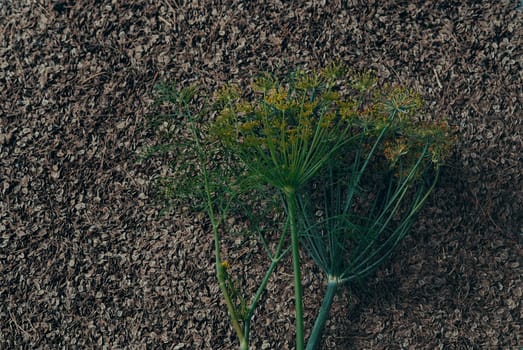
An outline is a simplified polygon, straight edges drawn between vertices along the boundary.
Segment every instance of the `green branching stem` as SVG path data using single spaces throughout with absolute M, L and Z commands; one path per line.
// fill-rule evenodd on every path
M 285 256 L 289 249 L 283 250 L 285 240 L 288 232 L 287 227 L 284 228 L 274 254 L 272 254 L 268 251 L 271 258 L 271 262 L 267 271 L 254 297 L 252 302 L 248 308 L 244 323 L 244 333 L 247 343 L 249 342 L 250 328 L 250 323 L 255 310 L 260 299 L 265 289 L 270 277 L 275 269 L 280 260 Z
M 216 217 L 211 192 L 212 194 L 212 188 L 209 175 L 206 166 L 208 160 L 202 145 L 195 125 L 193 120 L 191 120 L 191 129 L 196 145 L 202 168 L 202 172 L 206 197 L 206 204 L 207 210 L 211 223 L 213 233 L 215 248 L 215 267 L 220 289 L 224 297 L 227 309 L 229 313 L 232 325 L 240 343 L 240 350 L 248 350 L 248 342 L 243 332 L 240 321 L 230 294 L 227 289 L 226 284 L 224 266 L 222 265 L 220 240 L 219 235 L 219 230 L 220 220 Z M 190 115 L 190 111 L 186 114 Z

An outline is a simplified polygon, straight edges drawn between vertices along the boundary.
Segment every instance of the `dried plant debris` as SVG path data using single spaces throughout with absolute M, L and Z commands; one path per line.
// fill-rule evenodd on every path
M 514 348 L 522 345 L 523 287 L 521 266 L 523 225 L 523 12 L 516 10 L 520 1 L 479 2 L 475 1 L 401 2 L 393 1 L 154 1 L 45 1 L 25 0 L 0 3 L 0 252 L 0 344 L 6 348 L 111 348 L 232 349 L 236 347 L 216 283 L 212 262 L 212 240 L 204 216 L 178 207 L 163 217 L 154 196 L 154 180 L 168 173 L 161 159 L 140 160 L 140 150 L 155 143 L 155 135 L 146 126 L 146 117 L 155 111 L 152 90 L 157 81 L 178 80 L 214 87 L 233 80 L 246 85 L 254 74 L 266 69 L 281 73 L 293 65 L 316 67 L 338 59 L 357 69 L 372 68 L 383 82 L 398 83 L 417 89 L 428 102 L 426 109 L 432 116 L 445 115 L 453 125 L 458 142 L 437 189 L 396 256 L 365 285 L 339 295 L 326 330 L 324 349 L 436 348 L 455 349 Z M 258 325 L 252 341 L 258 349 L 292 349 L 294 340 L 290 270 L 279 268 L 253 321 Z M 233 237 L 223 245 L 229 246 L 229 258 L 241 272 L 247 262 L 265 267 L 256 243 Z M 313 265 L 304 270 L 306 315 L 315 314 L 323 286 Z M 246 281 L 247 289 L 256 281 Z

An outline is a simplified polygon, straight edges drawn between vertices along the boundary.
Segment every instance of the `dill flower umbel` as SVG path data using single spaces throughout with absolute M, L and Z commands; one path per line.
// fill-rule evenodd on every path
M 214 126 L 215 136 L 233 148 L 249 166 L 253 167 L 271 183 L 279 188 L 298 187 L 311 178 L 332 151 L 349 140 L 351 136 L 349 132 L 351 124 L 346 112 L 344 118 L 341 112 L 342 106 L 339 93 L 323 83 L 323 79 L 318 73 L 301 71 L 291 76 L 290 81 L 281 83 L 267 75 L 262 76 L 255 80 L 255 88 L 263 94 L 258 100 L 246 100 L 227 90 L 217 95 L 220 102 L 226 99 L 231 103 L 220 110 Z
M 395 86 L 385 86 L 381 90 L 377 88 L 377 79 L 367 71 L 350 77 L 345 73 L 349 70 L 340 65 L 332 65 L 319 71 L 298 70 L 281 82 L 270 74 L 261 75 L 253 82 L 253 90 L 259 94 L 243 98 L 238 87 L 227 85 L 217 93 L 218 116 L 213 126 L 214 136 L 238 154 L 248 167 L 254 170 L 271 184 L 281 189 L 292 187 L 298 188 L 314 176 L 331 154 L 343 146 L 351 144 L 362 135 L 372 140 L 377 137 L 381 140 L 382 155 L 392 166 L 410 164 L 415 164 L 416 154 L 423 154 L 424 159 L 431 158 L 431 164 L 439 164 L 448 153 L 449 146 L 445 144 L 448 137 L 448 128 L 440 123 L 421 123 L 416 116 L 422 103 L 420 96 L 412 90 Z M 362 143 L 363 150 L 370 150 L 369 145 Z M 426 144 L 428 150 L 422 151 Z

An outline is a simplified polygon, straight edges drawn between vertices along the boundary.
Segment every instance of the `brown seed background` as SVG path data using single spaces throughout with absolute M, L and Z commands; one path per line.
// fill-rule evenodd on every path
M 292 65 L 318 67 L 338 59 L 357 69 L 372 68 L 382 80 L 411 86 L 421 93 L 432 116 L 445 116 L 456 129 L 457 145 L 439 184 L 410 235 L 389 263 L 379 270 L 366 289 L 338 295 L 324 338 L 324 349 L 477 349 L 516 348 L 523 345 L 523 259 L 523 11 L 516 11 L 518 1 L 229 1 L 140 0 L 136 1 L 8 1 L 0 1 L 0 348 L 98 348 L 233 349 L 237 347 L 214 276 L 212 237 L 203 215 L 185 210 L 162 216 L 153 195 L 153 181 L 167 171 L 160 160 L 137 161 L 140 150 L 156 141 L 145 125 L 145 116 L 153 111 L 153 84 L 169 80 L 191 81 L 211 87 L 230 80 L 244 82 L 262 70 L 280 71 Z M 289 267 L 279 267 L 253 323 L 253 349 L 289 349 L 293 347 L 292 275 Z M 239 271 L 252 271 L 246 286 L 254 287 L 268 264 L 255 242 L 229 239 L 227 255 Z M 307 326 L 308 330 L 321 299 L 323 277 L 308 264 L 304 272 Z M 252 268 L 241 265 L 251 260 Z

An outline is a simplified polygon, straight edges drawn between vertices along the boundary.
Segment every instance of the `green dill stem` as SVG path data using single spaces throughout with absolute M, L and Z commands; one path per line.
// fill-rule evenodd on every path
M 249 340 L 250 328 L 250 324 L 252 316 L 259 300 L 267 284 L 269 279 L 273 272 L 279 260 L 273 260 L 270 265 L 267 271 L 261 284 L 258 289 L 253 301 L 251 305 L 248 309 L 248 311 L 244 321 L 244 332 L 247 343 Z
M 329 276 L 329 279 L 323 300 L 323 301 L 307 344 L 306 350 L 315 350 L 319 346 L 326 321 L 328 318 L 329 314 L 339 283 L 336 279 L 331 279 Z
M 299 251 L 299 241 L 296 218 L 296 195 L 294 189 L 287 189 L 286 194 L 291 233 L 292 259 L 294 274 L 295 302 L 296 332 L 296 350 L 304 350 L 304 331 L 303 314 L 302 291 Z
M 244 350 L 248 349 L 248 344 L 243 333 L 236 311 L 226 287 L 224 272 L 224 268 L 221 263 L 220 250 L 220 246 L 217 227 L 215 228 L 213 227 L 214 238 L 215 242 L 216 264 L 216 270 L 220 288 L 224 297 L 226 304 L 228 310 L 231 318 L 232 325 L 235 331 L 240 342 L 240 349 Z
M 282 253 L 283 246 L 287 235 L 287 228 L 285 227 L 279 241 L 275 252 L 272 256 L 270 265 L 254 297 L 252 302 L 247 311 L 247 314 L 244 321 L 244 333 L 247 344 L 249 342 L 250 324 L 251 319 L 254 312 L 260 299 L 262 294 L 265 289 L 270 277 L 277 265 L 283 257 L 288 250 Z
M 199 155 L 200 160 L 202 167 L 202 173 L 204 181 L 204 185 L 206 194 L 207 208 L 208 214 L 211 222 L 215 246 L 215 262 L 216 272 L 220 288 L 224 297 L 228 311 L 230 315 L 232 325 L 237 335 L 240 345 L 240 350 L 248 350 L 248 344 L 239 321 L 238 316 L 226 286 L 224 272 L 224 268 L 222 265 L 220 244 L 218 226 L 219 228 L 219 222 L 216 217 L 213 208 L 213 202 L 211 196 L 212 191 L 208 173 L 206 167 L 207 159 L 199 138 L 196 127 L 191 119 L 191 127 Z
M 385 126 L 380 133 L 365 160 L 362 166 L 356 173 L 355 177 L 351 178 L 352 183 L 349 189 L 345 206 L 344 211 L 345 213 L 351 207 L 352 199 L 355 193 L 360 180 L 364 173 L 370 161 L 370 160 L 382 138 L 383 138 L 388 130 L 389 126 Z M 361 150 L 358 150 L 357 153 L 358 162 L 359 160 Z M 362 136 L 363 138 L 363 133 Z M 361 143 L 360 146 L 361 148 Z

